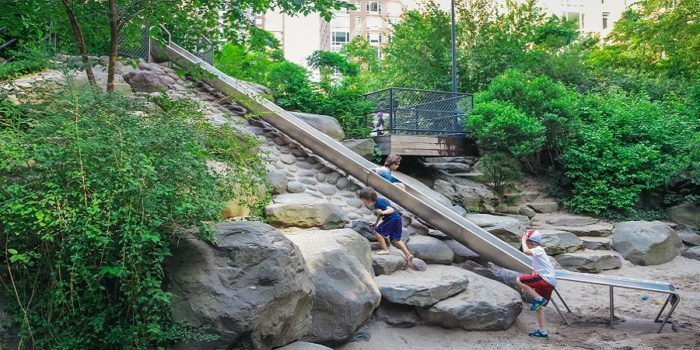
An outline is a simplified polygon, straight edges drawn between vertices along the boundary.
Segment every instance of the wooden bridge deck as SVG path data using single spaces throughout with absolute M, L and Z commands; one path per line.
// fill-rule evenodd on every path
M 425 156 L 478 156 L 477 148 L 473 141 L 462 136 L 430 136 L 396 135 L 374 136 L 375 141 L 379 147 L 382 155 L 388 155 L 392 153 L 396 153 L 400 155 Z

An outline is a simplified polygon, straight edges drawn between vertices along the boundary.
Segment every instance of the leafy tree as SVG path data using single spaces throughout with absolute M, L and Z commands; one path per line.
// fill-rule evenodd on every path
M 359 66 L 350 62 L 343 56 L 337 53 L 328 51 L 318 50 L 313 53 L 307 59 L 309 66 L 314 69 L 319 69 L 322 76 L 327 77 L 336 72 L 336 71 L 344 76 L 350 77 L 355 76 L 359 73 Z
M 348 43 L 342 47 L 340 53 L 347 58 L 349 62 L 353 63 L 358 65 L 361 71 L 371 73 L 379 73 L 379 60 L 376 48 L 370 45 L 366 38 L 361 36 L 357 36 Z

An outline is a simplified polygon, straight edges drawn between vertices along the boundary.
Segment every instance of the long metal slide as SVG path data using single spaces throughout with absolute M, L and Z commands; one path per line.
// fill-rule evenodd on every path
M 167 53 L 171 61 L 191 72 L 205 72 L 203 80 L 210 85 L 250 110 L 254 116 L 261 118 L 304 146 L 365 184 L 371 186 L 391 200 L 457 241 L 467 246 L 485 259 L 503 267 L 524 273 L 531 273 L 531 258 L 423 193 L 411 188 L 404 191 L 388 182 L 372 171 L 377 166 L 365 159 L 332 138 L 317 130 L 252 90 L 244 83 L 225 74 L 169 40 L 165 45 L 152 41 L 152 45 L 160 45 Z M 597 275 L 557 270 L 557 280 L 608 286 L 610 301 L 610 325 L 613 326 L 614 310 L 613 288 L 633 289 L 666 294 L 666 300 L 654 321 L 661 323 L 658 333 L 662 330 L 679 303 L 680 299 L 673 286 L 668 283 L 601 275 Z M 557 304 L 553 303 L 562 318 L 566 321 Z M 670 308 L 661 321 L 663 312 L 670 303 Z M 560 299 L 568 311 L 571 311 L 557 291 Z

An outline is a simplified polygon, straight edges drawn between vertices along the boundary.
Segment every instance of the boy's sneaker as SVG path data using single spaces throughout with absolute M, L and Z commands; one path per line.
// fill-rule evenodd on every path
M 541 338 L 548 339 L 549 337 L 548 333 L 546 333 L 538 329 L 528 334 L 531 337 Z
M 548 302 L 543 298 L 541 297 L 539 298 L 534 300 L 532 304 L 531 303 L 530 311 L 535 311 L 539 309 Z

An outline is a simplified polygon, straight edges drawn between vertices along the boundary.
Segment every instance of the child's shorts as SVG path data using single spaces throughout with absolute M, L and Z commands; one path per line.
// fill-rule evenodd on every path
M 401 240 L 402 232 L 402 224 L 401 219 L 399 216 L 398 218 L 394 218 L 383 221 L 379 225 L 375 227 L 376 232 L 377 232 L 384 237 L 388 237 L 392 241 L 397 241 Z
M 520 282 L 531 287 L 541 296 L 545 299 L 549 301 L 551 297 L 552 292 L 554 291 L 554 287 L 543 279 L 537 274 L 531 275 L 523 275 L 519 277 Z

